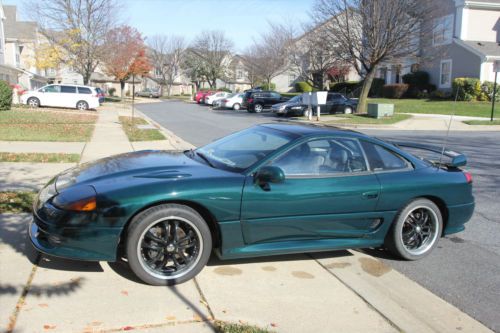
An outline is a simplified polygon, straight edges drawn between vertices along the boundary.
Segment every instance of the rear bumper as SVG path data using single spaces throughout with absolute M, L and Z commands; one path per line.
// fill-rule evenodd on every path
M 447 235 L 459 232 L 464 230 L 465 228 L 464 224 L 468 222 L 472 216 L 474 211 L 475 206 L 474 202 L 466 204 L 449 206 L 448 207 L 448 220 L 445 228 L 442 235 Z

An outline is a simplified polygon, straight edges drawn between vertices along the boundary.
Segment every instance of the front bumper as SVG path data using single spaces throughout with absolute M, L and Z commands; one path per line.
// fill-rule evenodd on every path
M 81 260 L 96 261 L 116 261 L 117 257 L 117 248 L 119 241 L 122 227 L 97 227 L 94 222 L 89 222 L 89 225 L 72 226 L 68 223 L 62 224 L 42 220 L 35 212 L 29 226 L 29 237 L 34 247 L 39 251 L 52 256 Z

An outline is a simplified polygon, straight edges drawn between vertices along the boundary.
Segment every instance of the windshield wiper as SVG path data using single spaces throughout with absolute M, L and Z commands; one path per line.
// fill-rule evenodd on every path
M 197 151 L 194 151 L 196 155 L 203 159 L 208 165 L 214 168 L 216 168 L 215 166 L 204 154 Z

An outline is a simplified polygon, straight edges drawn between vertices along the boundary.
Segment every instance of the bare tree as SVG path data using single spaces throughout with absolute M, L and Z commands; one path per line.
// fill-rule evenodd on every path
M 246 76 L 249 81 L 252 88 L 254 88 L 257 84 L 263 80 L 261 76 L 262 71 L 259 64 L 259 55 L 255 47 L 249 47 L 241 56 L 246 74 Z
M 33 20 L 37 21 L 41 33 L 47 38 L 49 42 L 63 50 L 60 54 L 62 63 L 72 66 L 83 78 L 84 83 L 88 84 L 91 74 L 104 56 L 105 48 L 103 48 L 104 37 L 116 25 L 118 12 L 120 8 L 115 0 L 54 0 L 48 1 L 28 0 L 27 4 Z
M 269 30 L 258 37 L 244 55 L 247 63 L 254 72 L 256 76 L 264 80 L 270 86 L 272 79 L 287 70 L 288 62 L 288 53 L 293 44 L 294 38 L 294 32 L 291 25 L 269 23 Z
M 378 65 L 393 58 L 398 58 L 416 54 L 419 47 L 419 37 L 425 33 L 421 28 L 421 21 L 433 14 L 430 9 L 431 1 L 403 0 L 316 0 L 313 10 L 313 18 L 317 24 L 323 24 L 325 28 L 325 38 L 324 42 L 329 44 L 339 58 L 349 62 L 364 79 L 358 108 L 358 112 L 366 112 L 367 97 Z
M 200 59 L 204 67 L 206 78 L 211 88 L 216 88 L 216 80 L 219 78 L 224 78 L 226 75 L 227 66 L 229 65 L 231 54 L 233 47 L 233 42 L 226 37 L 223 31 L 204 31 L 196 37 L 189 51 Z
M 159 35 L 155 35 L 150 38 L 147 43 L 149 47 L 149 56 L 155 71 L 155 77 L 160 80 L 160 84 L 166 86 L 167 94 L 169 97 L 171 93 L 171 88 L 176 79 L 181 75 L 181 65 L 183 60 L 183 56 L 186 50 L 186 43 L 184 37 L 172 35 L 173 36 Z
M 290 69 L 296 73 L 299 78 L 318 90 L 323 90 L 329 73 L 338 69 L 346 67 L 342 60 L 337 55 L 336 45 L 329 43 L 325 43 L 327 32 L 324 25 L 315 27 L 305 26 L 306 33 L 296 39 L 294 47 L 290 47 L 288 54 L 289 55 Z

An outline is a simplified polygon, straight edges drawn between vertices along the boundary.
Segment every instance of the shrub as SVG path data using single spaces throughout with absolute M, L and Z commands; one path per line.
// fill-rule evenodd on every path
M 369 96 L 372 97 L 379 97 L 383 95 L 383 88 L 385 84 L 385 80 L 381 78 L 374 78 L 372 82 L 372 85 L 370 89 Z
M 482 92 L 480 80 L 476 78 L 454 78 L 452 85 L 452 96 L 457 96 L 457 99 L 461 101 L 467 101 L 478 100 Z
M 410 85 L 410 87 L 415 87 L 419 90 L 425 90 L 429 83 L 429 75 L 427 72 L 423 71 L 418 71 L 416 72 L 410 73 L 403 75 L 402 80 L 403 78 L 403 83 Z
M 309 92 L 313 91 L 313 88 L 309 83 L 302 81 L 295 83 L 295 88 L 296 92 Z
M 383 96 L 387 98 L 399 99 L 403 97 L 404 94 L 408 91 L 409 85 L 407 84 L 391 84 L 389 85 L 384 85 L 383 88 Z
M 233 92 L 229 89 L 224 87 L 225 88 L 221 88 L 217 89 L 217 91 L 221 91 L 231 93 Z
M 346 82 L 341 82 L 330 84 L 330 91 L 343 93 L 347 95 L 348 94 L 352 92 L 362 86 L 362 81 L 344 81 Z
M 276 88 L 276 84 L 271 82 L 270 84 L 264 83 L 261 85 L 260 86 L 262 90 L 274 91 Z
M 10 110 L 12 102 L 12 89 L 8 83 L 4 81 L 0 81 L 0 111 L 6 110 Z
M 446 100 L 451 99 L 452 96 L 450 92 L 438 90 L 435 90 L 430 93 L 429 98 L 435 100 Z
M 482 91 L 480 96 L 477 100 L 490 101 L 492 100 L 493 93 L 494 83 L 490 81 L 486 81 L 482 83 L 481 88 Z M 500 84 L 497 83 L 496 96 L 496 101 L 500 101 Z
M 108 89 L 108 92 L 110 96 L 114 96 L 115 92 L 116 92 L 116 88 L 112 87 Z

